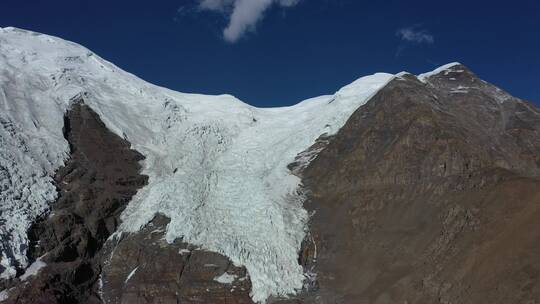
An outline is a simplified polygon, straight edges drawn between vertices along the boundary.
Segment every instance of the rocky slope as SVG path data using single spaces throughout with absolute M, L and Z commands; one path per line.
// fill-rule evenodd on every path
M 512 97 L 482 81 L 462 65 L 456 65 L 421 81 L 412 75 L 404 74 L 390 83 L 366 104 L 355 112 L 345 125 L 304 172 L 304 184 L 311 192 L 307 208 L 313 212 L 310 226 L 317 250 L 316 272 L 319 289 L 315 303 L 536 303 L 540 298 L 540 112 L 532 105 Z
M 540 110 L 479 79 L 463 65 L 453 63 L 418 77 L 404 72 L 397 75 L 379 74 L 361 79 L 331 95 L 314 98 L 291 108 L 261 109 L 250 107 L 229 96 L 187 95 L 154 87 L 124 72 L 81 47 L 53 37 L 12 29 L 0 29 L 0 56 L 1 120 L 0 180 L 8 182 L 8 191 L 1 193 L 1 269 L 11 277 L 0 279 L 0 301 L 11 303 L 249 303 L 259 302 L 282 303 L 536 303 L 540 296 Z M 45 214 L 47 203 L 56 194 L 45 186 L 35 193 L 46 194 L 38 205 L 25 189 L 34 184 L 47 185 L 47 172 L 53 172 L 58 196 Z M 42 213 L 27 232 L 19 230 L 38 212 Z M 16 215 L 21 225 L 6 215 Z M 30 161 L 24 167 L 18 158 Z

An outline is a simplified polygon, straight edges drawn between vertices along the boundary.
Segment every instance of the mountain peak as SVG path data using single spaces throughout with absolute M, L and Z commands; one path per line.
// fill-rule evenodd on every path
M 455 72 L 463 70 L 468 70 L 465 66 L 458 62 L 453 62 L 441 66 L 437 68 L 432 71 L 420 74 L 417 77 L 420 81 L 425 82 L 431 77 L 434 76 L 444 73 L 446 76 L 449 72 L 453 71 Z

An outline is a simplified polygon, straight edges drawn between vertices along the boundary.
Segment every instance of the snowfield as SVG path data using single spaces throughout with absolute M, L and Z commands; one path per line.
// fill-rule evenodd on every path
M 336 133 L 352 113 L 392 79 L 394 75 L 381 73 L 361 78 L 332 95 L 309 99 L 290 107 L 276 108 L 255 108 L 229 95 L 212 96 L 180 93 L 150 84 L 102 59 L 84 47 L 58 38 L 14 28 L 0 28 L 0 246 L 1 253 L 0 270 L 2 278 L 15 277 L 15 267 L 27 268 L 26 249 L 28 242 L 26 231 L 34 220 L 46 211 L 57 196 L 51 177 L 69 156 L 69 147 L 63 136 L 63 116 L 73 101 L 81 97 L 101 118 L 109 129 L 130 142 L 134 148 L 145 156 L 143 173 L 149 176 L 149 184 L 139 191 L 122 215 L 121 232 L 135 232 L 145 225 L 159 212 L 171 218 L 165 237 L 170 242 L 178 238 L 207 250 L 218 252 L 228 257 L 236 264 L 247 267 L 253 286 L 251 295 L 255 302 L 264 302 L 270 295 L 283 296 L 294 293 L 302 287 L 304 273 L 296 258 L 304 237 L 308 215 L 303 208 L 304 197 L 299 189 L 300 179 L 286 169 L 297 154 L 312 145 L 320 135 Z

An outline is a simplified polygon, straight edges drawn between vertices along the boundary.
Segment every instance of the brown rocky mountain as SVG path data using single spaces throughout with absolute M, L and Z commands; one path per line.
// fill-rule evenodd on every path
M 288 299 L 269 299 L 268 303 L 530 303 L 540 303 L 540 110 L 532 104 L 515 98 L 483 81 L 462 65 L 455 65 L 435 74 L 419 78 L 409 74 L 400 74 L 355 112 L 336 135 L 324 136 L 302 155 L 317 155 L 308 165 L 300 162 L 291 164 L 288 168 L 302 179 L 308 198 L 305 207 L 311 214 L 307 237 L 298 258 L 308 275 L 304 290 Z M 179 240 L 170 245 L 163 239 L 168 219 L 160 214 L 138 233 L 111 236 L 118 226 L 120 213 L 138 189 L 146 184 L 147 177 L 140 174 L 142 154 L 130 149 L 130 143 L 107 130 L 97 114 L 84 104 L 84 97 L 66 115 L 65 134 L 71 146 L 71 159 L 54 177 L 61 194 L 50 215 L 38 221 L 30 232 L 33 245 L 29 254 L 32 261 L 43 255 L 47 265 L 32 277 L 1 282 L 9 295 L 2 303 L 250 303 L 251 282 L 245 268 L 236 266 L 223 255 L 202 250 Z M 215 280 L 225 272 L 236 275 L 230 280 Z
M 319 287 L 316 303 L 539 303 L 540 293 L 540 111 L 531 104 L 511 97 L 481 80 L 463 66 L 456 66 L 429 78 L 425 84 L 410 74 L 395 79 L 350 118 L 347 123 L 303 173 L 305 185 L 311 192 L 311 201 L 306 207 L 314 212 L 310 226 L 317 250 L 316 270 Z

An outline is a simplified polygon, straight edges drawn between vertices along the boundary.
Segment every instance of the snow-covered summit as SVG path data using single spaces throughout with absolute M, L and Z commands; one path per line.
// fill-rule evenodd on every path
M 271 295 L 287 295 L 301 288 L 304 275 L 297 259 L 308 215 L 302 206 L 304 199 L 300 189 L 300 179 L 288 172 L 287 167 L 298 153 L 308 148 L 322 133 L 332 134 L 338 131 L 352 113 L 392 79 L 394 75 L 381 73 L 361 78 L 333 94 L 309 99 L 290 107 L 261 109 L 251 106 L 230 95 L 216 96 L 180 93 L 150 84 L 104 60 L 80 45 L 54 37 L 14 28 L 2 28 L 0 32 L 0 221 L 0 275 L 4 278 L 15 276 L 15 266 L 26 267 L 27 230 L 36 217 L 45 212 L 57 196 L 51 177 L 69 155 L 69 147 L 63 136 L 63 116 L 73 101 L 82 98 L 100 117 L 109 129 L 132 143 L 134 149 L 146 156 L 143 173 L 149 176 L 149 184 L 138 193 L 123 213 L 121 231 L 137 231 L 146 224 L 159 212 L 171 218 L 166 235 L 168 241 L 183 237 L 185 241 L 225 255 L 236 264 L 245 266 L 250 274 L 253 300 L 263 302 Z
M 418 75 L 417 78 L 423 82 L 426 82 L 429 77 L 437 75 L 441 73 L 449 70 L 457 66 L 461 66 L 461 63 L 457 62 L 451 62 L 453 63 L 446 64 L 437 68 L 432 71 Z

